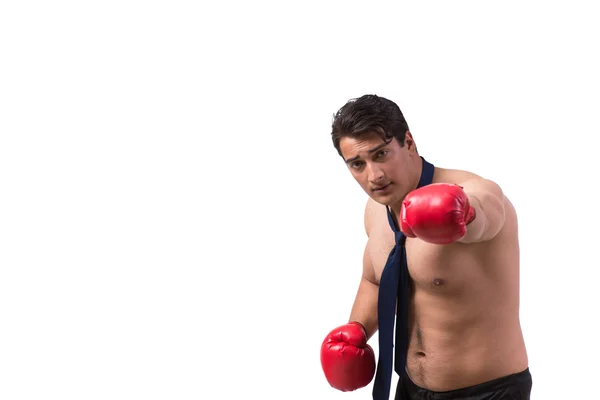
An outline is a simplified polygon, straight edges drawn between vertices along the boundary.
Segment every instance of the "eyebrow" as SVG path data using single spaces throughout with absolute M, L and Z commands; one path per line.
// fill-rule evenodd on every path
M 381 144 L 368 150 L 367 152 L 370 154 L 379 150 L 384 147 L 388 145 L 390 143 L 383 143 Z M 359 159 L 360 157 L 358 154 L 357 156 L 350 158 L 346 160 L 346 164 L 353 162 Z

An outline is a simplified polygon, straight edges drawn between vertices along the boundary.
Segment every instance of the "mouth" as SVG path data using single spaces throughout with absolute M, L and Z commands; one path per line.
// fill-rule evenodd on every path
M 372 188 L 373 192 L 379 192 L 384 191 L 390 187 L 391 183 L 391 182 L 387 184 L 382 186 L 377 186 Z

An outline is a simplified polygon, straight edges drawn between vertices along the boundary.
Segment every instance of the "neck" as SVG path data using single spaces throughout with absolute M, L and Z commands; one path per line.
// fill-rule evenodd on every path
M 392 212 L 394 219 L 396 220 L 401 211 L 402 203 L 407 194 L 411 192 L 417 188 L 423 172 L 423 161 L 420 156 L 417 155 L 418 159 L 413 163 L 413 165 L 415 172 L 414 177 L 412 181 L 408 191 L 396 202 L 390 204 L 390 209 Z

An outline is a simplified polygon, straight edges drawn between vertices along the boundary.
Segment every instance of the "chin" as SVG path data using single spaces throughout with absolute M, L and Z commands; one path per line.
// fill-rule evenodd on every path
M 393 202 L 393 197 L 390 195 L 379 195 L 376 193 L 370 193 L 370 197 L 375 201 L 380 204 L 387 206 L 390 206 Z
M 399 193 L 395 192 L 397 193 L 392 193 L 385 195 L 378 196 L 374 196 L 375 201 L 386 206 L 392 207 L 399 206 L 401 205 L 403 200 L 406 195 L 407 194 L 401 193 Z

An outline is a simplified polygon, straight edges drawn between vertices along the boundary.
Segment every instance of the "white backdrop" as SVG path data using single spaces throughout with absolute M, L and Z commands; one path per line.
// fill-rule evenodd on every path
M 396 101 L 404 112 L 422 155 L 438 166 L 469 169 L 499 182 L 519 212 L 522 253 L 522 319 L 534 382 L 532 399 L 593 398 L 600 345 L 597 325 L 598 271 L 596 228 L 600 223 L 595 187 L 600 83 L 597 41 L 600 31 L 591 1 L 547 2 L 507 1 L 497 5 L 475 1 L 433 2 L 221 2 L 125 2 L 2 2 L 0 14 L 0 399 L 238 399 L 370 399 L 371 387 L 345 394 L 328 387 L 320 368 L 319 343 L 331 328 L 347 321 L 359 278 L 365 237 L 362 221 L 366 197 L 339 159 L 329 139 L 331 115 L 350 98 L 373 92 Z

